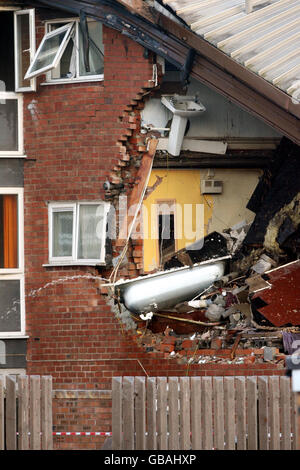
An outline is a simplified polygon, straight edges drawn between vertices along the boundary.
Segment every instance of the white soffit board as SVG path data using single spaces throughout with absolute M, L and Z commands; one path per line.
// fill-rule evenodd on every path
M 164 4 L 172 8 L 177 15 L 197 34 L 238 62 L 291 96 L 294 103 L 300 103 L 300 0 L 173 0 L 163 0 Z

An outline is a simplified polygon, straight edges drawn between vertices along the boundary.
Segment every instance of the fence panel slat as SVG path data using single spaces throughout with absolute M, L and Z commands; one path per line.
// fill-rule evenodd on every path
M 156 378 L 152 377 L 147 377 L 147 388 L 146 392 L 147 400 L 147 449 L 152 450 L 156 450 L 157 448 L 156 421 L 156 406 L 157 402 L 156 399 L 157 395 L 156 390 Z
M 268 384 L 267 377 L 260 376 L 262 377 L 258 377 L 258 401 L 259 415 L 258 413 L 259 419 L 259 450 L 268 450 L 269 446 L 268 443 Z
M 113 377 L 112 382 L 112 401 L 113 405 L 112 410 L 112 450 L 122 450 L 122 377 Z
M 283 450 L 291 450 L 291 398 L 290 379 L 287 377 L 280 377 L 280 408 L 281 428 L 282 436 L 280 448 Z
M 4 388 L 5 384 L 4 383 L 4 378 L 2 375 L 0 378 L 0 450 L 4 450 L 5 444 L 4 425 L 5 416 L 4 413 L 4 392 L 5 394 Z
M 145 407 L 146 405 L 145 400 L 146 396 L 145 395 L 145 377 L 135 377 L 135 423 L 136 443 L 135 450 L 146 450 L 146 418 Z
M 191 442 L 190 435 L 191 431 L 190 422 L 190 381 L 189 377 L 181 377 L 180 380 L 180 449 L 185 450 L 190 450 Z
M 169 389 L 169 433 L 170 431 L 169 440 L 169 450 L 176 450 L 180 449 L 179 444 L 179 398 L 178 381 L 178 377 L 170 377 L 168 381 Z
M 30 450 L 40 450 L 41 446 L 41 414 L 40 410 L 41 406 L 40 391 L 40 376 L 30 376 Z
M 16 431 L 17 433 L 16 424 L 16 418 L 17 414 L 16 409 L 16 383 L 13 377 L 6 376 L 6 450 L 16 450 L 17 446 L 16 445 Z
M 246 400 L 245 402 L 246 396 L 245 377 L 236 377 L 236 420 L 237 442 L 237 450 L 246 450 Z
M 223 381 L 223 377 L 213 377 L 213 385 L 214 419 L 214 448 L 218 450 L 224 450 L 224 398 Z
M 293 436 L 292 446 L 292 450 L 300 450 L 299 439 L 299 431 L 300 421 L 298 415 L 298 405 L 300 409 L 300 394 L 298 393 L 292 392 L 290 401 L 291 405 L 291 424 Z
M 191 427 L 192 437 L 191 435 L 192 443 L 192 450 L 202 450 L 202 432 L 201 399 L 201 377 L 192 377 L 191 380 Z
M 42 440 L 42 450 L 53 450 L 52 421 L 52 377 L 48 376 L 41 376 L 41 418 Z
M 123 450 L 135 450 L 134 427 L 134 377 L 124 377 L 123 380 L 123 424 L 124 422 L 123 431 Z
M 280 450 L 280 425 L 279 402 L 279 377 L 269 377 L 269 399 L 270 421 L 270 450 Z
M 225 411 L 225 450 L 235 450 L 235 428 L 236 430 L 235 421 L 235 394 L 234 377 L 224 377 L 224 389 Z
M 213 446 L 213 436 L 212 413 L 212 381 L 210 377 L 202 377 L 202 405 L 203 427 L 204 431 L 203 436 L 203 450 L 212 450 Z
M 247 377 L 246 383 L 247 403 L 247 432 L 248 438 L 247 442 L 248 444 L 247 446 L 248 450 L 257 450 L 258 446 L 258 438 L 257 415 L 257 381 L 256 377 Z
M 29 385 L 28 376 L 19 376 L 17 380 L 18 386 L 18 445 L 18 449 L 23 450 L 29 450 L 29 389 Z M 51 415 L 52 413 L 52 401 L 51 403 Z
M 166 377 L 158 377 L 157 380 L 157 433 L 158 431 L 157 440 L 157 450 L 168 450 L 167 427 L 167 381 Z

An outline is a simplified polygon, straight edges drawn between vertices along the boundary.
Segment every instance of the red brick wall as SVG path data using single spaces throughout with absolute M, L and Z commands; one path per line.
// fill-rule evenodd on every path
M 88 267 L 42 267 L 48 260 L 48 222 L 47 201 L 57 201 L 105 198 L 103 184 L 107 176 L 124 172 L 120 167 L 120 139 L 124 134 L 130 136 L 136 126 L 128 126 L 128 121 L 119 119 L 126 109 L 131 110 L 137 95 L 152 77 L 152 62 L 143 57 L 143 48 L 113 30 L 104 28 L 105 52 L 105 80 L 101 82 L 44 86 L 39 85 L 37 93 L 24 94 L 24 136 L 27 159 L 25 163 L 25 236 L 26 296 L 26 325 L 28 338 L 28 374 L 52 374 L 54 383 L 54 389 L 85 390 L 109 390 L 111 386 L 111 377 L 121 375 L 243 375 L 284 373 L 272 364 L 246 365 L 213 364 L 199 365 L 180 364 L 166 352 L 148 352 L 136 342 L 137 335 L 124 332 L 107 303 L 107 297 L 101 295 L 99 283 L 89 279 L 80 278 L 61 283 L 47 284 L 64 277 L 99 273 L 94 268 Z M 54 424 L 62 431 L 75 430 L 110 431 L 110 405 L 82 400 L 57 400 L 54 406 Z M 62 448 L 74 446 L 92 448 L 99 446 L 103 440 L 90 437 L 88 445 L 85 438 L 70 437 L 56 440 L 56 446 Z M 44 30 L 42 24 L 38 24 L 38 39 L 42 37 Z M 30 295 L 33 290 L 41 289 L 35 296 Z M 134 181 L 134 168 L 131 177 Z M 93 419 L 92 415 L 101 417 Z M 140 145 L 137 138 L 135 144 Z

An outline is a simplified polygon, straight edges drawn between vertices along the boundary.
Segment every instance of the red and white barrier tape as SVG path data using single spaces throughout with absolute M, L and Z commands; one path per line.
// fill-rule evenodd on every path
M 112 436 L 112 433 L 110 432 L 52 432 L 53 436 Z

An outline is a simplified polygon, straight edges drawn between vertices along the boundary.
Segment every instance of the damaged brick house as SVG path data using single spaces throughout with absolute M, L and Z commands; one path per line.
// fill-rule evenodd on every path
M 285 276 L 295 283 L 287 288 L 295 291 L 300 270 L 296 262 L 299 244 L 297 195 L 299 191 L 299 107 L 287 94 L 297 99 L 297 85 L 288 83 L 288 94 L 239 64 L 194 33 L 171 12 L 172 2 L 65 1 L 63 9 L 56 1 L 7 2 L 0 1 L 2 74 L 1 79 L 0 215 L 3 229 L 0 234 L 1 368 L 6 371 L 53 375 L 56 394 L 54 424 L 57 431 L 108 431 L 110 427 L 110 388 L 112 375 L 219 375 L 284 374 L 284 362 L 280 354 L 271 362 L 263 361 L 262 345 L 279 347 L 282 340 L 277 328 L 299 324 L 299 306 L 294 307 L 294 293 L 289 301 L 295 317 L 275 322 L 273 317 L 263 316 L 262 326 L 268 330 L 250 331 L 251 339 L 239 325 L 249 314 L 247 296 L 270 281 L 261 278 L 265 268 L 272 271 L 290 263 Z M 207 318 L 205 309 L 181 302 L 155 314 L 146 324 L 138 315 L 131 315 L 111 292 L 111 284 L 119 278 L 134 278 L 162 267 L 176 269 L 218 257 L 231 263 L 232 246 L 246 226 L 248 230 L 242 250 L 225 273 L 235 271 L 243 278 L 226 287 L 224 279 L 218 279 L 226 298 L 218 312 L 232 308 L 230 329 L 224 329 L 224 316 Z M 144 202 L 143 217 L 152 203 L 165 206 L 150 222 L 157 235 L 154 240 L 142 240 L 146 220 L 140 217 L 140 236 L 121 239 L 105 237 L 107 223 L 114 217 L 118 226 L 120 197 L 128 196 L 128 208 Z M 177 222 L 174 204 L 201 204 L 204 208 L 204 248 L 208 251 L 186 249 L 187 242 L 196 242 L 199 234 L 189 237 L 175 237 Z M 175 113 L 161 101 L 171 96 L 189 97 L 202 113 L 184 122 L 182 140 L 175 149 L 168 147 Z M 74 442 L 57 442 L 57 446 L 99 446 L 103 438 L 78 438 Z M 263 246 L 266 227 L 277 216 L 279 221 L 268 246 Z M 165 219 L 171 221 L 171 238 L 162 236 Z M 220 297 L 215 285 L 202 302 Z M 264 266 L 249 277 L 249 269 L 259 261 Z M 218 249 L 208 244 L 211 232 L 219 243 Z M 255 320 L 264 310 L 260 302 Z M 129 226 L 138 213 L 129 214 Z M 202 324 L 215 323 L 213 330 Z M 269 4 L 276 12 L 276 0 Z

